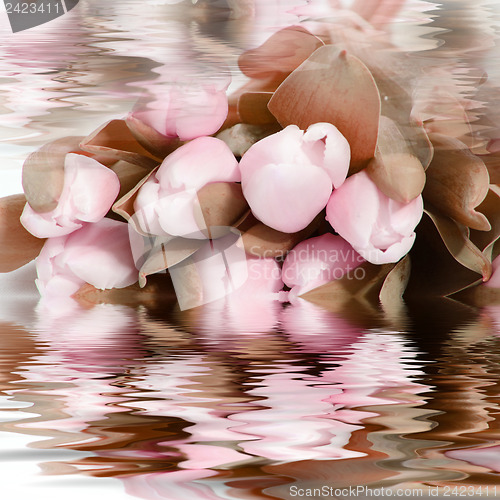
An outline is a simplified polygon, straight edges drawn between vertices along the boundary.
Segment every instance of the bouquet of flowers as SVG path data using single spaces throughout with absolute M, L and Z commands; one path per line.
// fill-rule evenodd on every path
M 48 144 L 29 156 L 23 168 L 24 194 L 0 199 L 1 250 L 0 271 L 9 272 L 36 258 L 38 290 L 45 299 L 79 295 L 83 290 L 148 287 L 149 276 L 161 273 L 167 277 L 160 286 L 174 286 L 182 310 L 228 296 L 260 295 L 282 301 L 293 301 L 300 296 L 321 304 L 352 298 L 391 302 L 406 293 L 446 296 L 460 292 L 481 301 L 492 296 L 500 281 L 497 239 L 500 235 L 500 197 L 496 141 L 476 139 L 472 113 L 457 98 L 437 99 L 417 93 L 414 75 L 399 72 L 401 60 L 394 57 L 390 47 L 382 44 L 377 52 L 368 52 L 361 40 L 370 36 L 371 26 L 353 17 L 347 33 L 329 30 L 328 25 L 292 26 L 275 33 L 263 45 L 240 55 L 239 65 L 248 82 L 227 98 L 230 79 L 222 74 L 187 86 L 173 83 L 155 91 L 124 119 L 112 120 L 86 137 L 66 137 Z

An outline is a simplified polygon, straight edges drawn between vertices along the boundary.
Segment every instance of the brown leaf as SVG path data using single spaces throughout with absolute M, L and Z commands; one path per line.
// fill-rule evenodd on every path
M 374 157 L 377 141 L 381 103 L 377 86 L 369 70 L 360 60 L 344 51 L 339 51 L 335 46 L 323 46 L 318 49 L 279 86 L 269 103 L 269 109 L 283 127 L 294 123 L 304 130 L 312 124 L 319 122 L 328 122 L 336 126 L 349 142 L 351 149 L 351 173 L 356 172 L 363 168 L 370 159 Z
M 488 219 L 491 225 L 490 231 L 484 231 L 470 230 L 470 239 L 483 253 L 489 261 L 493 261 L 493 249 L 500 236 L 500 187 L 492 185 L 484 201 L 477 207 L 479 212 L 483 213 Z
M 138 183 L 146 177 L 146 173 L 143 167 L 121 160 L 117 161 L 109 168 L 116 173 L 120 182 L 120 190 L 117 199 L 119 200 L 126 195 L 137 186 Z
M 183 142 L 176 137 L 168 137 L 164 136 L 132 115 L 128 115 L 125 121 L 128 128 L 137 142 L 155 158 L 162 159 L 179 147 Z
M 269 101 L 274 94 L 271 92 L 245 92 L 238 98 L 237 111 L 242 122 L 253 125 L 278 125 L 277 121 L 273 114 L 269 111 L 268 106 Z
M 489 175 L 483 161 L 471 153 L 465 144 L 456 139 L 434 134 L 430 136 L 435 148 L 433 160 L 426 172 L 427 179 L 423 194 L 425 202 L 434 206 L 441 212 L 453 218 L 459 223 L 474 229 L 488 231 L 492 228 L 486 217 L 474 209 L 485 199 L 489 188 Z
M 250 255 L 266 258 L 284 258 L 288 252 L 298 243 L 311 235 L 320 224 L 320 219 L 325 217 L 322 212 L 304 229 L 295 233 L 284 233 L 276 230 L 260 222 L 258 222 L 243 233 L 242 238 L 245 250 Z
M 385 310 L 387 308 L 391 309 L 394 304 L 399 304 L 406 289 L 409 280 L 411 269 L 410 255 L 406 255 L 403 259 L 399 261 L 391 271 L 386 276 L 379 294 L 380 301 Z
M 281 128 L 278 123 L 277 127 L 271 126 L 269 127 L 265 126 L 251 125 L 244 123 L 239 123 L 218 133 L 216 137 L 226 143 L 236 157 L 240 157 L 254 144 L 259 140 L 267 136 L 280 130 Z
M 79 146 L 82 137 L 70 136 L 49 143 L 43 146 L 37 151 L 29 155 L 23 166 L 22 179 L 23 189 L 27 200 L 33 210 L 39 213 L 44 213 L 53 210 L 57 205 L 63 189 L 64 181 L 64 165 L 66 153 L 81 153 Z
M 330 282 L 307 292 L 300 297 L 322 307 L 327 305 L 332 302 L 345 302 L 354 299 L 371 301 L 376 302 L 385 279 L 389 272 L 394 268 L 394 264 L 375 265 L 368 262 L 365 262 L 352 271 L 341 278 Z
M 244 198 L 240 184 L 228 182 L 209 183 L 197 192 L 198 200 L 198 204 L 194 208 L 195 219 L 200 229 L 206 230 L 206 236 L 210 238 L 217 238 L 225 235 L 229 230 L 229 226 L 237 226 L 239 221 L 243 219 L 249 211 L 248 204 Z
M 382 116 L 380 118 L 379 133 L 375 158 L 370 161 L 366 169 L 368 174 L 382 192 L 387 196 L 401 203 L 407 203 L 421 194 L 425 184 L 425 174 L 424 169 L 418 158 L 413 154 L 397 125 L 389 118 Z
M 467 268 L 481 275 L 484 281 L 488 280 L 491 275 L 492 269 L 490 260 L 485 256 L 477 246 L 473 244 L 469 237 L 469 229 L 465 226 L 446 216 L 441 214 L 436 210 L 428 206 L 425 212 L 431 218 L 450 254 L 461 264 Z
M 174 238 L 162 237 L 157 237 L 153 247 L 141 267 L 139 273 L 139 283 L 140 287 L 144 287 L 146 283 L 146 276 L 158 273 L 167 269 L 172 266 L 177 264 L 183 261 L 195 253 L 202 245 L 206 243 L 206 240 L 197 240 L 178 237 Z
M 303 62 L 319 47 L 324 44 L 321 40 L 303 28 L 298 26 L 292 26 L 283 29 L 275 33 L 260 46 L 255 49 L 244 52 L 239 58 L 238 63 L 241 70 L 248 77 L 257 79 L 272 78 L 277 78 L 282 81 L 284 77 L 293 71 Z
M 0 198 L 0 272 L 4 273 L 12 271 L 21 267 L 36 258 L 40 252 L 46 240 L 35 237 L 24 228 L 20 222 L 20 217 L 26 203 L 26 199 L 24 195 L 21 194 Z
M 117 160 L 122 160 L 147 169 L 153 169 L 161 160 L 156 158 L 141 145 L 132 134 L 127 126 L 126 120 L 118 120 L 114 119 L 104 124 L 80 142 L 80 146 L 82 150 L 98 155 L 111 157 Z

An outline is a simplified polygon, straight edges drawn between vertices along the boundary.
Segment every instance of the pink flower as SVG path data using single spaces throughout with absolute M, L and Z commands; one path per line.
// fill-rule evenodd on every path
M 348 142 L 333 125 L 326 123 L 317 123 L 310 126 L 306 132 L 293 125 L 256 143 L 242 157 L 240 165 L 243 192 L 255 216 L 267 225 L 279 231 L 290 233 L 298 231 L 306 227 L 325 206 L 332 191 L 332 187 L 339 188 L 345 180 L 349 168 L 350 150 Z
M 120 184 L 118 177 L 113 171 L 93 159 L 83 155 L 70 153 L 66 155 L 64 165 L 64 185 L 56 208 L 46 213 L 37 213 L 27 203 L 21 216 L 21 222 L 26 229 L 38 238 L 57 237 L 66 235 L 82 227 L 85 222 L 96 222 L 102 219 L 106 214 L 115 200 L 119 192 Z
M 198 82 L 192 82 L 188 85 L 175 82 L 164 82 L 160 85 L 151 87 L 150 90 L 153 96 L 149 101 L 138 103 L 130 116 L 149 126 L 164 137 L 177 137 L 184 141 L 215 133 L 221 126 L 227 117 L 228 109 L 228 103 L 226 92 L 230 82 L 230 78 L 204 78 L 200 76 Z
M 320 236 L 305 240 L 296 245 L 286 258 L 283 265 L 282 276 L 284 283 L 291 288 L 289 295 L 290 301 L 312 289 L 334 280 L 342 278 L 346 273 L 350 273 L 365 260 L 341 237 L 330 234 L 325 234 Z
M 500 255 L 493 260 L 492 265 L 492 274 L 490 278 L 485 284 L 485 286 L 493 288 L 500 288 Z
M 366 172 L 362 171 L 349 177 L 341 187 L 333 192 L 327 206 L 327 219 L 338 234 L 350 243 L 355 250 L 366 260 L 375 264 L 381 264 L 399 261 L 411 248 L 415 239 L 414 229 L 422 217 L 423 209 L 422 197 L 419 196 L 406 204 L 398 202 L 384 195 L 370 178 Z
M 160 235 L 186 236 L 204 238 L 196 219 L 194 210 L 197 204 L 197 191 L 208 183 L 217 182 L 235 182 L 241 180 L 237 162 L 232 152 L 224 142 L 212 137 L 200 137 L 180 147 L 166 158 L 156 173 L 139 190 L 134 206 L 138 225 L 145 233 Z
M 99 289 L 122 288 L 130 285 L 137 281 L 137 273 L 130 248 L 127 224 L 109 219 L 103 219 L 95 224 L 87 224 L 72 234 L 47 240 L 36 262 L 38 278 L 36 282 L 41 295 L 47 297 L 71 296 L 86 282 Z

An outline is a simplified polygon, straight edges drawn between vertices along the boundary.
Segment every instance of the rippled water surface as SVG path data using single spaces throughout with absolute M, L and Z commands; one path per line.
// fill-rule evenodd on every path
M 79 306 L 66 313 L 39 308 L 30 266 L 0 281 L 0 462 L 0 478 L 11 498 L 89 498 L 200 499 L 233 499 L 294 498 L 299 489 L 354 486 L 406 488 L 410 491 L 462 487 L 477 495 L 495 496 L 500 470 L 499 402 L 500 352 L 500 306 L 478 309 L 446 299 L 408 303 L 391 312 L 357 303 L 326 310 L 305 302 L 285 306 L 277 303 L 235 304 L 216 303 L 180 313 L 172 301 L 146 295 Z M 281 2 L 277 11 L 269 7 L 260 17 L 231 19 L 218 2 L 180 3 L 126 0 L 116 3 L 80 0 L 77 9 L 49 24 L 12 36 L 3 11 L 0 44 L 0 165 L 4 191 L 20 189 L 19 170 L 27 153 L 47 142 L 65 135 L 85 135 L 109 119 L 124 116 L 139 98 L 171 72 L 195 79 L 231 72 L 237 85 L 236 60 L 242 51 L 259 43 L 277 28 L 295 21 L 282 13 L 295 2 Z M 500 73 L 497 61 L 498 8 L 495 2 L 452 1 L 441 5 L 409 1 L 389 29 L 398 52 L 409 51 L 422 68 L 432 63 L 439 69 L 424 88 L 457 89 L 495 122 L 494 98 Z M 474 86 L 487 72 L 490 78 L 478 91 Z

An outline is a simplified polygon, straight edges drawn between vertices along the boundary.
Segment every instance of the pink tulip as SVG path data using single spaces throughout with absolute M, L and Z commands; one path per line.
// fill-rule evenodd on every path
M 282 276 L 284 283 L 291 288 L 288 299 L 292 301 L 297 297 L 315 288 L 350 273 L 365 260 L 341 237 L 330 234 L 325 234 L 320 236 L 305 240 L 296 245 L 286 258 L 283 265 Z
M 377 187 L 366 172 L 362 171 L 349 177 L 341 187 L 333 192 L 327 206 L 327 219 L 338 234 L 348 241 L 357 252 L 368 261 L 377 264 L 396 262 L 406 255 L 413 245 L 416 236 L 414 230 L 422 216 L 423 210 L 422 196 L 418 197 L 406 204 L 398 202 L 384 195 Z
M 500 255 L 493 260 L 492 265 L 492 274 L 490 278 L 485 284 L 485 286 L 493 288 L 500 288 Z
M 134 118 L 144 123 L 165 137 L 177 137 L 184 141 L 215 133 L 221 126 L 227 117 L 228 109 L 228 103 L 226 92 L 230 82 L 230 78 L 204 78 L 200 76 L 198 82 L 192 82 L 188 85 L 175 82 L 167 82 L 157 86 L 149 86 L 152 97 L 146 102 L 140 101 L 130 115 Z
M 232 152 L 224 142 L 212 137 L 200 137 L 180 147 L 166 158 L 156 173 L 140 189 L 134 205 L 137 222 L 143 231 L 150 234 L 162 235 L 184 236 L 204 238 L 195 219 L 194 210 L 197 203 L 197 191 L 207 184 L 214 182 L 235 182 L 241 180 L 237 162 Z
M 54 210 L 44 213 L 37 213 L 27 203 L 21 216 L 21 222 L 26 229 L 38 238 L 49 238 L 63 236 L 81 228 L 87 222 L 96 222 L 102 219 L 106 214 L 115 200 L 119 192 L 120 184 L 118 177 L 113 171 L 93 159 L 83 155 L 70 153 L 66 155 L 64 166 L 64 186 L 57 205 Z
M 69 235 L 47 240 L 36 262 L 38 276 L 37 287 L 43 297 L 53 297 L 70 296 L 76 292 L 84 283 L 88 283 L 99 289 L 122 288 L 133 284 L 137 279 L 137 272 L 131 252 L 127 224 L 109 219 L 103 219 L 95 224 L 87 224 L 77 231 Z
M 326 123 L 317 123 L 310 126 L 306 132 L 293 125 L 254 144 L 243 156 L 240 163 L 243 192 L 255 216 L 269 226 L 279 231 L 291 233 L 304 229 L 325 206 L 332 191 L 332 185 L 336 189 L 342 185 L 348 172 L 350 157 L 349 143 L 333 125 Z

